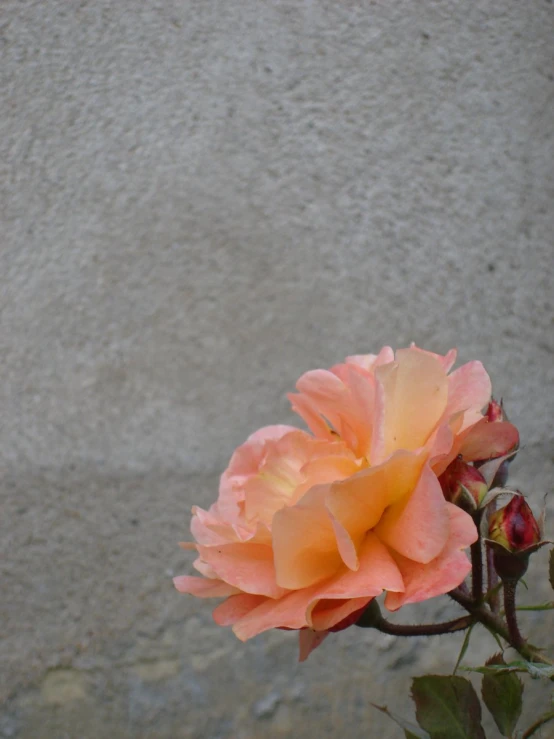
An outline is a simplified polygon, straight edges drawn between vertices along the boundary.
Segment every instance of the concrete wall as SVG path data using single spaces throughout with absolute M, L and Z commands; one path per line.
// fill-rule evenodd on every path
M 358 737 L 399 735 L 367 702 L 387 702 L 406 712 L 409 676 L 427 669 L 451 670 L 460 640 L 396 642 L 354 629 L 334 637 L 302 667 L 295 663 L 295 636 L 282 632 L 265 635 L 244 646 L 211 622 L 209 605 L 175 594 L 169 576 L 187 571 L 190 559 L 175 546 L 188 530 L 190 505 L 214 499 L 218 477 L 235 446 L 261 424 L 292 421 L 284 394 L 305 369 L 333 364 L 347 354 L 416 343 L 439 352 L 457 344 L 462 359 L 482 358 L 526 443 L 514 467 L 515 480 L 535 496 L 552 487 L 552 389 L 553 5 L 545 0 L 385 2 L 342 0 L 167 0 L 157 3 L 134 0 L 3 0 L 0 7 L 0 439 L 2 482 L 1 555 L 0 736 L 39 737 Z M 476 661 L 495 645 L 481 634 L 467 659 Z M 432 616 L 451 612 L 439 600 L 420 609 Z

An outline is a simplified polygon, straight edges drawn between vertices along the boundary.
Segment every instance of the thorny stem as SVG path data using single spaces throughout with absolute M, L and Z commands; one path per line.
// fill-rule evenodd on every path
M 474 620 L 481 623 L 492 631 L 498 635 L 519 652 L 522 657 L 531 662 L 553 665 L 553 661 L 543 655 L 530 645 L 525 642 L 518 630 L 520 640 L 514 640 L 507 626 L 499 616 L 493 613 L 484 606 L 476 603 L 469 597 L 462 593 L 458 588 L 449 593 L 450 597 L 462 606 L 473 616 Z
M 497 587 L 499 582 L 498 575 L 494 566 L 493 555 L 493 551 L 491 547 L 487 545 L 486 550 L 487 578 L 487 591 L 489 594 L 488 602 L 493 613 L 498 613 L 500 609 L 500 605 Z M 487 514 L 490 518 L 491 514 L 496 510 L 496 499 L 489 504 Z
M 483 574 L 483 567 L 482 544 L 481 536 L 471 546 L 472 574 L 472 592 L 473 600 L 478 603 L 482 600 Z M 482 514 L 482 510 L 478 510 L 474 515 L 474 522 L 479 532 Z
M 514 648 L 520 651 L 521 647 L 525 645 L 525 641 L 520 632 L 517 622 L 515 602 L 515 594 L 517 583 L 508 580 L 504 582 L 504 601 L 505 615 L 508 627 L 510 638 L 510 642 Z
M 432 624 L 411 625 L 391 623 L 382 617 L 375 623 L 369 624 L 365 624 L 362 620 L 357 623 L 358 626 L 369 628 L 375 628 L 383 633 L 398 636 L 429 636 L 450 633 L 465 630 L 470 626 L 473 621 L 472 616 L 464 616 L 447 622 Z

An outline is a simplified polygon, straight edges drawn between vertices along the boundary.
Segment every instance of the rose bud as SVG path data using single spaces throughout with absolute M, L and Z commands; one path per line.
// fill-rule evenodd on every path
M 515 553 L 519 553 L 537 545 L 541 540 L 541 533 L 537 522 L 529 506 L 522 495 L 516 494 L 505 507 L 495 512 L 491 517 L 489 527 L 489 538 L 509 551 Z
M 502 580 L 517 581 L 527 570 L 529 555 L 548 542 L 542 540 L 542 533 L 540 527 L 524 497 L 520 493 L 516 493 L 507 505 L 492 514 L 490 518 L 488 545 L 493 549 L 495 569 Z
M 488 487 L 484 477 L 476 468 L 468 464 L 459 456 L 448 466 L 439 479 L 446 500 L 465 509 L 473 510 L 480 506 L 488 491 Z
M 485 414 L 489 422 L 499 422 L 508 420 L 504 412 L 502 401 L 500 403 L 493 398 L 491 398 Z

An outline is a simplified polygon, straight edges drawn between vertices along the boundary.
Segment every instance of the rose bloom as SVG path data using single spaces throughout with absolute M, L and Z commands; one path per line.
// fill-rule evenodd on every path
M 501 456 L 518 443 L 518 432 L 510 422 L 490 421 L 482 412 L 491 398 L 491 382 L 481 363 L 473 360 L 449 374 L 457 355 L 453 349 L 445 357 L 412 346 L 395 352 L 386 346 L 376 355 L 352 356 L 329 370 L 310 370 L 297 381 L 297 393 L 289 396 L 294 410 L 303 418 L 312 433 L 281 424 L 256 430 L 235 452 L 221 478 L 218 500 L 207 511 L 194 506 L 191 530 L 196 543 L 181 544 L 198 552 L 194 567 L 203 577 L 181 576 L 173 580 L 178 591 L 201 597 L 225 597 L 212 614 L 217 625 L 231 626 L 239 639 L 246 640 L 270 628 L 299 629 L 301 661 L 330 633 L 354 623 L 370 601 L 385 591 L 384 606 L 391 610 L 449 592 L 463 581 L 472 566 L 463 550 L 477 540 L 477 530 L 470 515 L 445 500 L 438 477 L 459 454 L 466 461 L 479 461 Z

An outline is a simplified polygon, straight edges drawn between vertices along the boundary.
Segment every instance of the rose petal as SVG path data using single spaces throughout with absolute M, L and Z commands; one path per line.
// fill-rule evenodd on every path
M 324 501 L 328 486 L 322 485 L 315 487 L 306 494 L 297 505 L 281 509 L 275 514 L 272 528 L 274 557 L 278 584 L 282 587 L 290 589 L 305 588 L 332 575 L 342 563 L 338 550 L 331 520 L 324 505 Z
M 267 599 L 240 619 L 235 622 L 234 631 L 241 640 L 246 640 L 268 629 L 279 627 L 297 629 L 311 626 L 311 615 L 320 600 L 332 599 L 347 600 L 358 600 L 357 604 L 353 604 L 352 609 L 359 608 L 361 603 L 358 599 L 369 599 L 379 594 L 386 588 L 390 590 L 403 590 L 404 584 L 399 569 L 386 547 L 371 532 L 364 541 L 360 550 L 360 566 L 357 572 L 353 572 L 343 567 L 334 577 L 323 583 L 291 592 L 278 600 Z M 331 617 L 327 621 L 331 627 L 343 618 L 342 611 L 336 613 L 336 622 Z
M 413 490 L 419 478 L 425 457 L 408 452 L 401 451 L 394 454 L 387 462 L 382 465 L 364 470 L 342 481 L 332 484 L 326 497 L 326 506 L 332 518 L 339 551 L 344 562 L 351 569 L 355 570 L 358 566 L 356 551 L 363 538 L 380 520 L 386 507 L 391 505 L 402 499 Z
M 379 464 L 397 449 L 414 450 L 424 445 L 442 416 L 446 407 L 448 388 L 447 377 L 439 361 L 426 353 L 414 349 L 398 350 L 396 362 L 376 368 L 376 386 L 375 419 L 370 460 L 372 464 Z
M 407 502 L 401 501 L 388 509 L 375 529 L 375 532 L 383 542 L 397 552 L 417 562 L 426 563 L 435 558 L 443 548 L 448 537 L 449 525 L 447 507 L 438 478 L 426 464 L 413 492 L 408 498 Z
M 203 577 L 187 576 L 178 576 L 173 579 L 174 586 L 179 592 L 191 594 L 201 598 L 218 597 L 229 596 L 240 591 L 221 580 L 209 579 Z
M 481 411 L 490 400 L 492 389 L 490 378 L 480 361 L 472 361 L 465 364 L 452 373 L 448 378 L 448 400 L 445 415 L 449 416 L 462 411 Z M 468 424 L 464 424 L 463 429 Z
M 418 563 L 396 554 L 395 559 L 401 572 L 405 585 L 405 592 L 387 593 L 385 604 L 386 608 L 392 611 L 397 610 L 403 605 L 419 602 L 448 592 L 459 585 L 471 570 L 471 564 L 466 554 L 461 550 L 470 546 L 478 537 L 477 529 L 470 516 L 459 508 L 447 503 L 451 534 L 446 546 L 437 558 L 426 564 Z
M 258 595 L 239 593 L 230 597 L 215 608 L 212 615 L 215 623 L 221 626 L 227 626 L 232 625 L 262 603 L 270 599 Z
M 330 632 L 326 631 L 316 631 L 310 628 L 306 628 L 299 631 L 299 662 L 303 662 L 307 659 L 311 652 L 321 645 Z
M 484 460 L 505 455 L 519 443 L 519 433 L 516 427 L 508 422 L 489 422 L 483 419 L 480 423 L 476 424 L 465 437 L 459 451 L 466 461 Z
M 273 598 L 280 597 L 287 591 L 278 586 L 275 577 L 275 570 L 272 547 L 266 545 L 247 542 L 245 543 L 227 544 L 216 547 L 206 547 L 199 545 L 198 550 L 202 559 L 211 566 L 219 578 L 244 592 L 249 593 L 263 595 Z
M 372 597 L 362 597 L 364 598 L 338 599 L 320 599 L 311 610 L 307 620 L 311 621 L 312 628 L 319 632 L 331 629 L 352 614 L 362 610 L 372 599 Z

